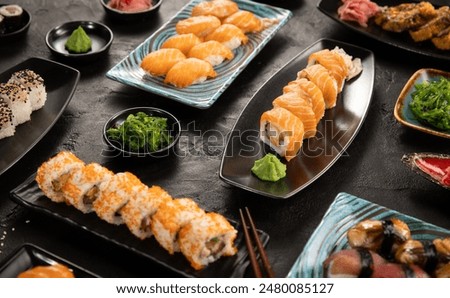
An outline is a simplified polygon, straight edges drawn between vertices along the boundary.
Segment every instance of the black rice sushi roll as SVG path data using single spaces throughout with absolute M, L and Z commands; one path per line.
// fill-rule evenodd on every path
M 18 5 L 12 4 L 10 5 L 5 5 L 1 7 L 0 8 L 0 15 L 3 16 L 3 26 L 5 29 L 5 33 L 11 32 L 17 30 L 21 26 L 23 14 L 23 8 Z

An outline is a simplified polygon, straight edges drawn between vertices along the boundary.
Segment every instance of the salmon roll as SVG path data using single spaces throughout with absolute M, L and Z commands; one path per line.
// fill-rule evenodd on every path
M 142 193 L 142 189 L 146 187 L 136 176 L 128 172 L 122 172 L 114 175 L 109 179 L 100 184 L 100 191 L 98 197 L 93 203 L 93 209 L 100 218 L 111 224 L 119 225 L 123 223 L 123 220 L 121 216 L 121 210 L 128 202 L 138 196 Z
M 199 37 L 192 33 L 188 33 L 186 34 L 175 35 L 171 37 L 170 37 L 161 45 L 161 49 L 170 48 L 172 48 L 180 50 L 184 55 L 188 54 L 190 49 L 194 46 L 201 43 L 202 41 Z
M 62 188 L 66 203 L 73 206 L 77 209 L 84 213 L 89 213 L 93 211 L 92 205 L 99 195 L 100 184 L 109 179 L 115 174 L 108 169 L 96 163 L 92 163 L 73 170 Z
M 179 21 L 178 21 L 175 29 L 178 34 L 183 34 L 192 33 L 199 37 L 199 38 L 203 38 L 212 32 L 221 25 L 220 19 L 214 16 L 193 16 Z
M 205 1 L 201 2 L 193 7 L 191 14 L 192 16 L 209 15 L 217 17 L 221 19 L 226 17 L 238 11 L 239 9 L 238 5 L 234 1 L 228 0 L 213 0 L 211 1 Z
M 178 242 L 179 230 L 195 218 L 203 216 L 205 213 L 191 198 L 181 198 L 169 201 L 160 205 L 157 211 L 153 216 L 151 224 L 151 229 L 154 236 L 158 243 L 171 254 L 181 251 Z
M 214 78 L 217 74 L 214 70 L 212 65 L 207 62 L 197 58 L 188 58 L 181 61 L 176 64 L 170 69 L 165 78 L 164 82 L 175 86 L 179 88 L 184 88 L 194 84 L 197 84 L 203 82 L 209 78 Z
M 248 41 L 248 37 L 244 34 L 242 30 L 236 26 L 232 24 L 223 24 L 211 33 L 205 37 L 206 41 L 214 40 L 220 42 L 231 50 L 235 49 L 242 45 L 245 45 Z
M 60 203 L 61 202 L 65 202 L 65 197 L 62 189 L 69 177 L 71 172 L 84 166 L 84 162 L 82 161 L 72 153 L 68 151 L 61 151 L 40 166 L 37 171 L 36 177 L 35 179 L 39 187 L 48 198 L 54 202 Z
M 199 270 L 223 256 L 233 256 L 238 252 L 234 242 L 237 236 L 237 230 L 230 224 L 226 218 L 219 214 L 211 212 L 194 219 L 180 230 L 178 241 L 182 253 L 187 259 L 193 268 Z
M 338 85 L 335 79 L 331 75 L 325 67 L 319 64 L 315 64 L 307 67 L 298 73 L 298 79 L 305 78 L 309 80 L 319 87 L 322 92 L 324 98 L 326 110 L 335 107 L 337 99 L 338 93 Z
M 169 70 L 178 62 L 187 58 L 179 49 L 169 48 L 165 49 L 161 49 L 150 53 L 145 56 L 141 62 L 140 66 L 144 71 L 150 75 L 155 76 L 162 76 L 166 75 Z
M 121 213 L 122 219 L 133 235 L 143 240 L 152 236 L 151 225 L 152 217 L 156 212 L 161 204 L 172 200 L 172 198 L 165 190 L 158 186 L 145 187 L 138 196 L 134 197 L 122 208 Z
M 305 98 L 300 95 L 300 93 L 290 92 L 291 93 L 286 93 L 276 98 L 273 102 L 273 107 L 279 107 L 284 108 L 292 113 L 299 118 L 302 122 L 304 126 L 304 138 L 310 138 L 315 136 L 316 132 L 316 118 L 312 108 L 312 105 L 308 98 Z
M 343 88 L 345 80 L 349 72 L 348 67 L 343 57 L 336 51 L 330 51 L 329 49 L 325 49 L 320 51 L 313 53 L 308 57 L 308 66 L 316 64 L 320 64 L 326 68 L 336 81 L 338 86 L 338 92 L 341 92 Z
M 304 136 L 304 125 L 300 119 L 289 111 L 283 108 L 277 107 L 263 113 L 260 119 L 260 137 L 262 141 L 268 145 L 280 155 L 289 161 L 295 157 L 301 148 Z
M 0 100 L 4 100 L 9 106 L 14 116 L 13 121 L 14 125 L 18 125 L 28 121 L 31 119 L 32 108 L 31 103 L 29 99 L 27 90 L 21 85 L 7 83 L 3 84 L 0 84 Z
M 346 79 L 347 81 L 359 75 L 363 70 L 363 68 L 362 63 L 360 58 L 354 58 L 350 55 L 345 52 L 345 50 L 336 46 L 335 48 L 331 50 L 331 52 L 335 52 L 339 54 L 344 60 L 347 66 L 348 72 Z
M 46 86 L 45 88 L 44 79 L 40 75 L 29 69 L 18 71 L 14 73 L 9 80 L 8 83 L 11 83 L 21 85 L 27 89 L 28 91 L 29 100 L 31 101 L 32 110 L 34 111 L 39 109 L 43 107 L 47 99 Z
M 221 64 L 225 59 L 229 60 L 233 59 L 234 55 L 232 51 L 224 45 L 217 41 L 211 40 L 199 44 L 192 47 L 188 54 L 188 58 L 197 58 L 205 61 L 209 63 L 214 66 Z

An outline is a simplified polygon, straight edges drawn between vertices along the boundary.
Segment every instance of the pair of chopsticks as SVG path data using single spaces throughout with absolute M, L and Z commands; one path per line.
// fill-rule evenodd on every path
M 245 207 L 246 214 L 248 219 L 248 225 L 244 215 L 242 209 L 239 209 L 241 222 L 243 227 L 244 234 L 246 245 L 248 250 L 249 256 L 254 274 L 258 278 L 263 277 L 262 271 L 256 255 L 252 239 L 248 231 L 249 227 L 253 237 L 256 244 L 257 250 L 261 259 L 267 277 L 274 277 L 274 273 L 266 254 L 265 250 L 261 242 L 253 221 L 249 211 L 247 207 Z

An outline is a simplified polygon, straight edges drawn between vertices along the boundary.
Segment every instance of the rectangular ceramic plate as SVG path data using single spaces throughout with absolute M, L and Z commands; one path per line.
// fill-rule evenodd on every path
M 342 21 L 339 17 L 337 12 L 338 8 L 342 3 L 340 0 L 321 0 L 318 5 L 318 9 L 323 13 L 335 21 L 350 29 L 382 42 L 386 44 L 419 54 L 445 60 L 450 60 L 450 51 L 443 51 L 438 49 L 429 41 L 418 43 L 414 42 L 407 32 L 401 33 L 389 32 L 384 30 L 379 26 L 369 21 L 369 26 L 366 28 L 361 26 L 356 22 Z M 420 2 L 421 1 L 409 0 L 375 0 L 374 2 L 381 6 L 395 6 L 404 3 Z M 448 6 L 448 0 L 431 0 L 427 2 L 432 3 L 435 7 Z
M 47 94 L 47 100 L 44 107 L 39 110 L 35 111 L 31 114 L 31 120 L 16 127 L 16 131 L 14 135 L 0 140 L 0 175 L 12 166 L 39 142 L 53 126 L 62 114 L 72 97 L 77 85 L 80 75 L 77 70 L 62 64 L 52 61 L 39 58 L 31 58 L 5 71 L 0 74 L 0 83 L 6 83 L 14 72 L 25 69 L 33 70 L 43 78 Z
M 293 14 L 288 10 L 267 5 L 244 0 L 235 0 L 240 9 L 249 11 L 261 18 L 277 19 L 279 22 L 271 26 L 259 33 L 252 34 L 248 34 L 249 40 L 246 45 L 242 45 L 234 50 L 234 58 L 215 67 L 217 73 L 217 77 L 206 81 L 200 84 L 192 85 L 186 88 L 177 88 L 163 82 L 163 77 L 151 77 L 145 74 L 144 70 L 139 67 L 142 60 L 148 53 L 159 49 L 163 42 L 168 38 L 176 34 L 175 27 L 176 23 L 180 20 L 190 17 L 191 11 L 194 6 L 204 0 L 193 0 L 188 4 L 170 20 L 154 33 L 134 50 L 129 55 L 107 72 L 107 77 L 125 84 L 169 98 L 190 106 L 202 109 L 209 108 L 220 96 L 238 75 L 273 37 L 287 22 Z
M 345 151 L 357 134 L 366 116 L 371 101 L 375 70 L 373 53 L 365 49 L 337 41 L 322 39 L 315 43 L 295 57 L 282 68 L 257 91 L 238 119 L 231 133 L 223 155 L 220 171 L 220 177 L 226 182 L 249 191 L 274 198 L 288 198 L 307 186 L 328 170 L 332 165 Z M 297 72 L 306 67 L 308 58 L 311 53 L 324 49 L 332 49 L 337 46 L 343 48 L 350 56 L 361 58 L 363 70 L 359 76 L 345 83 L 343 90 L 340 94 L 335 107 L 326 111 L 324 116 L 318 125 L 316 137 L 304 141 L 301 152 L 287 164 L 287 176 L 276 182 L 269 182 L 260 180 L 250 172 L 255 161 L 271 151 L 268 146 L 259 141 L 259 121 L 262 113 L 272 108 L 272 101 L 278 96 L 282 94 L 282 88 L 297 77 Z
M 241 225 L 230 220 L 238 231 L 238 236 L 235 242 L 238 252 L 235 256 L 229 257 L 223 257 L 202 270 L 197 271 L 192 268 L 181 253 L 171 255 L 160 246 L 154 238 L 141 240 L 131 234 L 125 225 L 118 226 L 112 225 L 98 218 L 94 213 L 84 214 L 74 208 L 63 203 L 59 204 L 53 202 L 44 195 L 35 182 L 34 174 L 11 192 L 11 198 L 19 204 L 45 214 L 49 215 L 62 221 L 87 231 L 108 241 L 154 261 L 167 268 L 181 275 L 188 277 L 242 277 L 245 273 L 248 263 L 247 257 L 248 253 L 246 248 Z M 265 246 L 269 240 L 269 235 L 263 231 L 259 231 L 260 237 Z
M 20 273 L 37 266 L 48 266 L 57 263 L 67 266 L 73 273 L 76 278 L 89 278 L 100 277 L 95 274 L 88 271 L 43 249 L 31 244 L 26 244 L 13 251 L 0 265 L 0 278 L 16 278 Z
M 331 205 L 318 226 L 305 246 L 302 252 L 290 270 L 287 277 L 296 278 L 319 278 L 323 277 L 322 263 L 333 253 L 345 249 L 349 248 L 346 236 L 348 229 L 360 222 L 367 219 L 384 220 L 392 218 L 397 218 L 405 222 L 411 230 L 411 235 L 413 239 L 422 240 L 431 240 L 437 238 L 450 237 L 450 231 L 422 221 L 413 217 L 398 212 L 370 202 L 346 193 L 339 193 L 334 201 Z
M 421 69 L 414 73 L 405 85 L 400 94 L 397 100 L 394 111 L 394 115 L 397 120 L 404 125 L 411 128 L 430 134 L 446 138 L 450 138 L 450 132 L 440 131 L 435 128 L 431 126 L 426 125 L 418 121 L 414 115 L 409 107 L 412 100 L 411 94 L 415 90 L 414 86 L 417 84 L 421 84 L 425 81 L 436 81 L 443 77 L 450 80 L 450 73 L 439 70 L 433 69 Z

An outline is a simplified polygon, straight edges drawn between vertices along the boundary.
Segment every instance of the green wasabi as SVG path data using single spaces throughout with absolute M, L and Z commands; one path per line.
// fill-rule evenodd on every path
M 269 153 L 260 159 L 255 161 L 254 165 L 251 170 L 253 174 L 255 174 L 260 180 L 275 182 L 286 176 L 286 165 L 281 162 L 274 154 Z
M 73 31 L 71 35 L 68 39 L 65 44 L 66 49 L 70 52 L 77 53 L 85 53 L 89 51 L 91 49 L 92 43 L 91 39 L 89 37 L 81 26 L 78 27 L 78 28 Z

